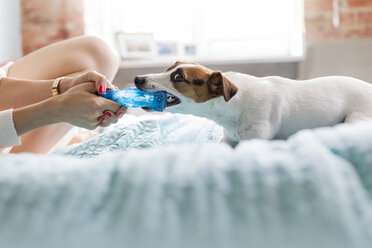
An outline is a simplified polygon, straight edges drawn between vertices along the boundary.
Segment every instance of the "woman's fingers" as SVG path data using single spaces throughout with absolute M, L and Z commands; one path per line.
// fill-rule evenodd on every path
M 110 82 L 102 75 L 96 72 L 92 76 L 92 77 L 96 77 L 96 80 L 94 81 L 96 85 L 96 88 L 99 93 L 104 94 L 107 89 L 117 90 L 119 89 L 118 87 L 114 85 Z
M 122 106 L 115 112 L 117 113 L 115 113 L 118 118 L 120 118 L 126 113 L 127 109 L 127 108 L 126 106 Z
M 114 123 L 117 123 L 118 119 L 118 118 L 115 114 L 115 113 L 109 110 L 108 110 L 104 112 L 103 116 L 107 118 L 108 122 L 112 123 L 110 124 Z
M 111 125 L 109 124 L 117 123 L 118 119 L 114 112 L 107 110 L 106 110 L 101 117 L 98 118 L 99 127 L 100 126 L 105 127 Z
M 100 108 L 102 112 L 106 111 L 107 110 L 111 110 L 109 111 L 115 112 L 121 105 L 111 100 L 110 100 L 100 97 L 100 99 L 98 99 Z
M 90 71 L 75 77 L 73 80 L 73 86 L 88 82 L 93 82 L 95 86 L 96 91 L 97 91 L 102 94 L 106 93 L 106 89 L 118 90 L 118 87 L 110 83 L 107 78 L 103 75 L 95 71 Z
M 94 84 L 90 82 L 86 83 L 82 83 L 75 88 L 76 89 L 83 90 L 81 91 L 86 91 L 92 94 L 95 94 L 96 90 L 96 88 Z
M 75 77 L 74 82 L 75 87 L 76 85 L 88 82 L 92 82 L 94 83 L 96 87 L 95 87 L 98 92 L 102 94 L 104 94 L 108 86 L 109 87 L 111 85 L 107 79 L 106 78 L 106 77 L 99 73 L 95 71 L 91 71 L 87 72 Z
M 109 126 L 110 124 L 108 122 L 106 117 L 102 116 L 98 118 L 98 126 L 105 127 Z
M 106 85 L 107 89 L 118 90 L 119 88 L 118 87 L 114 85 L 109 82 L 108 81 L 107 87 Z

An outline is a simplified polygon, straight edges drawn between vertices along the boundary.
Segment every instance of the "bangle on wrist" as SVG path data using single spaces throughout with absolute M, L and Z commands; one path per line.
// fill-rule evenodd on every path
M 53 83 L 52 86 L 52 95 L 55 96 L 59 95 L 60 93 L 59 89 L 59 85 L 62 80 L 65 77 L 58 77 L 60 78 L 56 78 Z

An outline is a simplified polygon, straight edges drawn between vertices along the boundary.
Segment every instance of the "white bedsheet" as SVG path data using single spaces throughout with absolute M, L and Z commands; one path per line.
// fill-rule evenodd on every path
M 220 135 L 209 131 L 221 129 L 212 123 L 186 116 L 175 116 L 176 120 L 166 119 L 175 117 L 168 115 L 152 120 L 129 124 L 104 133 L 95 140 L 59 152 L 50 156 L 24 155 L 8 155 L 0 157 L 0 247 L 173 247 L 255 247 L 259 248 L 274 247 L 285 248 L 332 247 L 368 248 L 372 243 L 372 124 L 341 125 L 337 127 L 302 131 L 286 141 L 271 141 L 255 140 L 242 142 L 234 149 L 216 141 Z M 171 123 L 186 123 L 170 129 Z M 196 136 L 197 143 L 191 143 Z M 157 125 L 166 122 L 170 125 Z M 142 149 L 141 139 L 145 144 Z

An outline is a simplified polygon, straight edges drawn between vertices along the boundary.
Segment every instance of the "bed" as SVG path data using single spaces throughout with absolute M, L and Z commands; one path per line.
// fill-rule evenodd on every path
M 61 149 L 48 156 L 26 154 L 0 156 L 0 247 L 7 247 L 230 247 L 286 247 L 328 247 L 370 247 L 372 240 L 372 123 L 344 124 L 335 127 L 301 131 L 284 141 L 251 140 L 242 142 L 234 149 L 218 141 L 222 138 L 222 129 L 211 121 L 187 115 L 166 115 L 139 117 L 128 117 L 120 123 L 86 142 Z

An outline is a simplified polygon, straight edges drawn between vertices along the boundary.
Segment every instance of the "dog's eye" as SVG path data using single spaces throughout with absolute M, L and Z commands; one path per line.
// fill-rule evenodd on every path
M 179 82 L 184 81 L 184 78 L 182 74 L 176 74 L 174 77 L 174 81 Z

